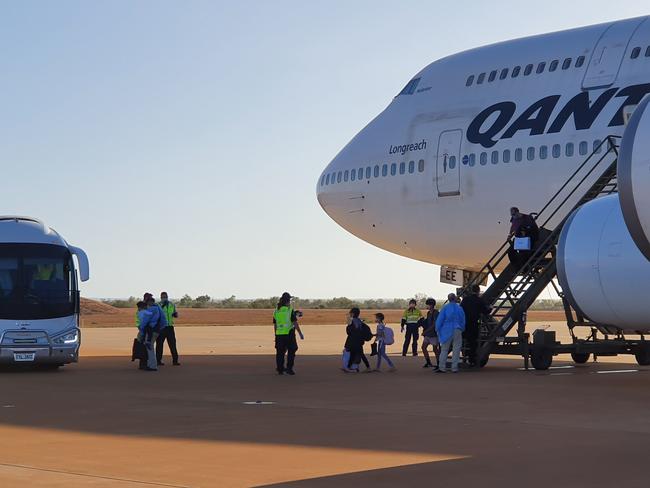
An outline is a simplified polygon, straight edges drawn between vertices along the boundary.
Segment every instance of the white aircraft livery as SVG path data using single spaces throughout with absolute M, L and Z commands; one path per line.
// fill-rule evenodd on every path
M 349 232 L 376 246 L 407 257 L 460 270 L 478 271 L 505 240 L 510 227 L 509 207 L 516 206 L 526 213 L 539 211 L 593 152 L 607 153 L 609 135 L 621 145 L 618 160 L 619 194 L 589 202 L 576 212 L 565 225 L 558 249 L 558 277 L 565 291 L 592 320 L 618 325 L 622 329 L 650 329 L 647 313 L 622 312 L 610 303 L 601 311 L 596 301 L 615 302 L 625 296 L 626 305 L 634 300 L 625 284 L 636 283 L 644 293 L 650 286 L 650 121 L 650 30 L 650 17 L 641 17 L 498 43 L 455 54 L 431 63 L 412 78 L 390 104 L 340 151 L 320 176 L 317 186 L 318 201 L 327 214 Z M 610 152 L 608 165 L 617 159 L 616 152 Z M 575 194 L 568 199 L 575 203 L 581 195 Z M 557 214 L 557 222 L 568 216 Z

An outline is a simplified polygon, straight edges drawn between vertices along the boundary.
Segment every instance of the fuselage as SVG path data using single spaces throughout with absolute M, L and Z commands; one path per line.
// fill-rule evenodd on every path
M 509 230 L 509 208 L 515 206 L 526 212 L 537 212 L 595 148 L 608 136 L 624 133 L 624 112 L 635 107 L 650 90 L 650 17 L 642 17 L 504 42 L 467 51 L 435 61 L 413 77 L 399 95 L 340 151 L 318 179 L 317 192 L 320 205 L 337 223 L 356 236 L 380 248 L 422 261 L 477 271 L 504 240 Z

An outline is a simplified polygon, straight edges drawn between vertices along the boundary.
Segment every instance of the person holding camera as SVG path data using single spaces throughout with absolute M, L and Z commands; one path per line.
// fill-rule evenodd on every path
M 281 297 L 274 312 L 273 320 L 275 335 L 276 361 L 276 370 L 279 375 L 295 375 L 294 368 L 295 355 L 298 348 L 296 337 L 296 330 L 302 339 L 304 338 L 298 323 L 298 318 L 302 316 L 302 312 L 294 310 L 290 304 L 292 297 L 288 292 L 284 292 Z M 285 354 L 286 356 L 286 368 L 285 365 Z

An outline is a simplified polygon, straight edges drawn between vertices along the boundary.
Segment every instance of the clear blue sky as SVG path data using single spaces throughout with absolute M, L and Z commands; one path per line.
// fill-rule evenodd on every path
M 549 1 L 535 4 L 518 1 L 391 1 L 231 1 L 24 1 L 0 3 L 0 154 L 3 170 L 2 213 L 37 216 L 58 230 L 68 241 L 87 250 L 91 260 L 93 279 L 82 288 L 84 296 L 119 297 L 166 289 L 172 294 L 253 297 L 277 295 L 286 289 L 302 297 L 397 297 L 422 292 L 440 296 L 448 289 L 438 284 L 438 268 L 383 252 L 349 235 L 326 216 L 315 199 L 315 185 L 320 172 L 346 142 L 389 103 L 394 94 L 421 68 L 441 56 L 496 41 L 649 13 L 647 1 Z

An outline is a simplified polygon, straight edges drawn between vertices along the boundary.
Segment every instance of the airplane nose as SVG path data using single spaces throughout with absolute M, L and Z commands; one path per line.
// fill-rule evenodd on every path
M 328 165 L 320 176 L 317 185 L 317 198 L 320 205 L 327 214 L 340 225 L 352 232 L 360 223 L 360 218 L 366 210 L 365 206 L 367 202 L 363 182 L 364 170 L 348 158 L 344 158 L 339 155 Z

